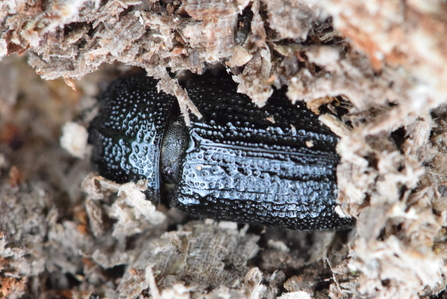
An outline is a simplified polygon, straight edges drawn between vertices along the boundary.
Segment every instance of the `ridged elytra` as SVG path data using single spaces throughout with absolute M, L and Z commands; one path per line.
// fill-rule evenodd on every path
M 94 167 L 102 176 L 119 183 L 144 179 L 148 182 L 147 196 L 152 201 L 159 202 L 161 196 L 168 196 L 171 205 L 193 216 L 246 223 L 254 223 L 291 229 L 310 230 L 332 230 L 348 228 L 354 224 L 354 219 L 347 217 L 341 217 L 336 212 L 337 187 L 336 168 L 340 160 L 335 150 L 338 139 L 302 102 L 292 106 L 282 89 L 275 91 L 264 107 L 259 108 L 246 96 L 236 92 L 236 84 L 228 77 L 198 76 L 184 84 L 189 96 L 203 116 L 200 120 L 192 114 L 190 126 L 186 126 L 178 111 L 176 99 L 162 92 L 158 93 L 156 87 L 157 81 L 143 75 L 132 75 L 117 80 L 99 97 L 100 111 L 89 127 L 89 142 L 94 145 L 92 160 Z

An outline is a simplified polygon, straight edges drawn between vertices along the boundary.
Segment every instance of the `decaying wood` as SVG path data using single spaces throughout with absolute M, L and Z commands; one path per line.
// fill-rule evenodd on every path
M 445 1 L 351 0 L 169 0 L 133 1 L 63 0 L 33 1 L 7 0 L 0 2 L 0 111 L 0 297 L 83 298 L 96 294 L 100 298 L 199 298 L 349 298 L 415 298 L 435 295 L 443 291 L 447 282 L 446 256 L 447 164 L 446 137 L 447 61 L 447 5 Z M 262 107 L 275 88 L 287 85 L 290 101 L 305 101 L 341 139 L 337 149 L 341 157 L 338 173 L 340 212 L 352 215 L 358 219 L 356 228 L 350 232 L 305 233 L 201 221 L 191 222 L 176 210 L 156 210 L 141 194 L 142 185 L 126 184 L 121 186 L 90 174 L 85 128 L 95 113 L 94 96 L 115 77 L 135 67 L 144 68 L 149 76 L 159 79 L 159 88 L 178 97 L 184 117 L 197 111 L 176 78 L 187 71 L 200 74 L 216 65 L 224 66 L 238 84 L 238 89 Z M 61 146 L 77 158 L 72 157 L 59 146 L 60 130 L 66 122 Z

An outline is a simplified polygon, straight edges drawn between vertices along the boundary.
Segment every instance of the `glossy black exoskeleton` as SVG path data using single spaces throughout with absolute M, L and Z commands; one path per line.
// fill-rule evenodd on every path
M 236 93 L 236 84 L 228 77 L 213 78 L 202 76 L 185 84 L 189 96 L 203 116 L 200 120 L 192 114 L 190 126 L 186 126 L 178 112 L 176 99 L 162 92 L 158 93 L 155 80 L 141 75 L 116 80 L 100 98 L 100 111 L 89 127 L 89 142 L 94 145 L 92 162 L 102 176 L 120 183 L 144 179 L 148 181 L 148 197 L 158 203 L 162 186 L 169 187 L 171 205 L 191 215 L 247 223 L 256 223 L 292 229 L 313 230 L 342 229 L 353 226 L 353 218 L 339 216 L 335 211 L 337 194 L 336 168 L 340 159 L 334 150 L 339 139 L 311 112 L 301 102 L 293 106 L 282 91 L 276 91 L 264 107 L 258 108 L 247 96 Z

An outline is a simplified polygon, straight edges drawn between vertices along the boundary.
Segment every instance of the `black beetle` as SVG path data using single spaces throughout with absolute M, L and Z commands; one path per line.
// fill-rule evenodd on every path
M 92 160 L 93 164 L 102 176 L 120 183 L 145 179 L 148 183 L 147 197 L 158 203 L 161 193 L 167 190 L 171 205 L 191 215 L 247 223 L 256 223 L 292 229 L 313 230 L 342 229 L 352 226 L 354 222 L 353 218 L 340 216 L 335 212 L 337 193 L 336 168 L 340 159 L 334 150 L 339 139 L 301 103 L 292 105 L 282 90 L 275 91 L 264 107 L 258 108 L 247 96 L 236 93 L 236 84 L 228 77 L 201 76 L 186 83 L 189 96 L 203 116 L 200 120 L 192 114 L 190 126 L 186 126 L 179 112 L 175 98 L 157 90 L 155 80 L 143 75 L 133 75 L 117 80 L 99 97 L 100 111 L 89 127 L 89 142 L 94 145 Z

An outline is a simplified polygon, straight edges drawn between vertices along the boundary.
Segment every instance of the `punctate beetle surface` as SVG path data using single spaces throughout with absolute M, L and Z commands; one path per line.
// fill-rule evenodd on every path
M 352 218 L 340 216 L 335 212 L 337 195 L 336 167 L 340 159 L 334 150 L 339 139 L 311 112 L 301 102 L 293 106 L 282 91 L 275 91 L 264 107 L 258 108 L 247 96 L 236 93 L 236 84 L 228 77 L 201 76 L 186 83 L 189 96 L 203 116 L 200 120 L 192 114 L 190 126 L 186 126 L 179 111 L 175 98 L 157 90 L 155 80 L 143 75 L 134 75 L 119 79 L 111 84 L 106 92 L 99 96 L 100 108 L 99 113 L 89 126 L 89 142 L 94 145 L 92 160 L 94 166 L 102 176 L 120 183 L 145 179 L 148 185 L 147 197 L 157 203 L 164 196 L 168 197 L 171 205 L 193 216 L 248 223 L 255 223 L 292 229 L 313 230 L 344 229 L 355 224 Z

